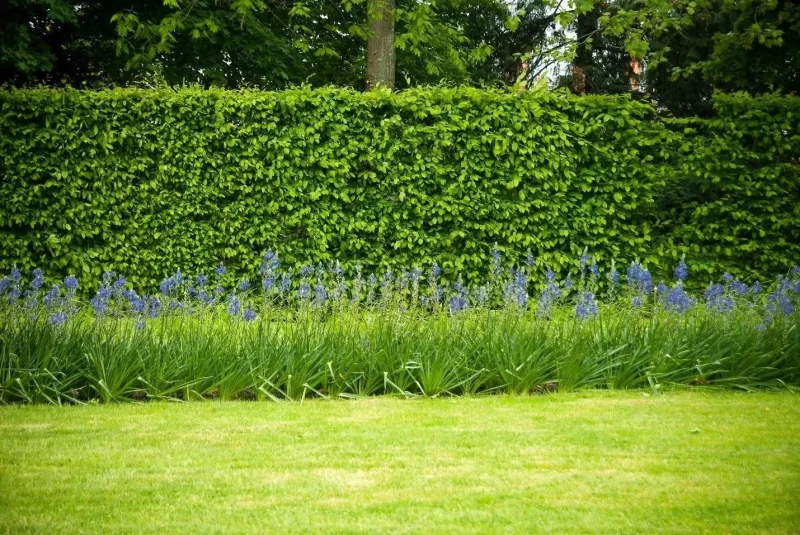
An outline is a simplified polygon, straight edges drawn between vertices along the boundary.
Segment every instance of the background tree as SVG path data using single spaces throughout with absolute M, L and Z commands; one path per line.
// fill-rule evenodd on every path
M 110 20 L 118 8 L 109 2 L 97 1 L 59 0 L 9 0 L 0 4 L 0 83 L 17 85 L 36 84 L 61 85 L 66 83 L 77 85 L 96 80 L 123 81 L 130 78 L 131 74 L 124 71 L 124 61 L 116 57 L 114 45 L 118 35 Z
M 578 92 L 647 94 L 675 116 L 712 114 L 710 96 L 714 90 L 746 90 L 755 94 L 773 90 L 792 92 L 800 85 L 800 5 L 785 0 L 479 0 L 394 0 L 393 12 L 396 88 L 425 84 L 511 85 L 521 80 L 530 85 L 543 77 Z M 369 37 L 366 0 L 119 0 L 8 0 L 0 4 L 0 83 L 20 86 L 38 84 L 97 87 L 146 83 L 196 83 L 206 86 L 278 89 L 301 84 L 364 87 Z M 638 58 L 646 68 L 638 81 L 631 70 L 631 58 Z M 578 72 L 583 80 L 572 80 Z
M 670 2 L 659 0 L 640 0 L 635 3 L 620 2 L 616 10 L 608 10 L 599 18 L 604 34 L 625 40 L 625 50 L 634 57 L 646 60 L 645 89 L 653 92 L 659 103 L 677 115 L 708 114 L 711 109 L 710 95 L 715 90 L 727 91 L 744 90 L 754 94 L 770 91 L 795 92 L 800 85 L 800 4 L 790 0 L 674 0 Z

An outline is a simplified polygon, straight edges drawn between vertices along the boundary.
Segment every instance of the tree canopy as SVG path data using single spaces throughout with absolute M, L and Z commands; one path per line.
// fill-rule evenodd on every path
M 706 114 L 713 90 L 744 90 L 754 93 L 773 91 L 791 92 L 800 85 L 800 4 L 785 0 L 395 0 L 393 12 L 397 88 L 429 84 L 510 85 L 549 76 L 553 85 L 565 85 L 578 92 L 647 94 L 677 115 Z M 10 0 L 0 5 L 0 83 L 22 86 L 39 84 L 102 87 L 110 85 L 195 83 L 207 86 L 279 89 L 303 84 L 363 87 L 368 36 L 366 0 L 78 0 Z M 635 71 L 643 64 L 643 75 Z

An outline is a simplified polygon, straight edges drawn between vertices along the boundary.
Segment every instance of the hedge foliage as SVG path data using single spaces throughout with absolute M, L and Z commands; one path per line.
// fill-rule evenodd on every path
M 718 94 L 715 98 L 716 118 L 702 120 L 695 119 L 666 122 L 667 126 L 680 134 L 674 141 L 677 150 L 667 181 L 656 195 L 661 223 L 657 255 L 664 260 L 685 252 L 696 270 L 712 275 L 726 271 L 762 279 L 800 263 L 800 98 L 771 95 L 753 98 L 740 94 L 732 95 Z
M 800 261 L 799 97 L 734 95 L 717 97 L 717 118 L 682 122 L 659 118 L 651 106 L 622 97 L 577 97 L 551 92 L 514 93 L 464 88 L 441 88 L 365 94 L 339 89 L 298 89 L 278 93 L 184 88 L 175 90 L 112 90 L 96 92 L 45 89 L 0 91 L 0 267 L 44 268 L 49 272 L 95 278 L 106 269 L 122 272 L 136 285 L 152 285 L 176 269 L 207 271 L 221 260 L 236 274 L 256 273 L 259 252 L 278 249 L 285 265 L 340 260 L 346 268 L 359 263 L 367 270 L 439 263 L 450 276 L 460 271 L 468 280 L 486 274 L 490 248 L 497 243 L 508 259 L 521 261 L 529 248 L 537 256 L 536 269 L 575 267 L 585 246 L 598 262 L 641 260 L 657 273 L 668 273 L 681 253 L 702 272 L 766 278 Z

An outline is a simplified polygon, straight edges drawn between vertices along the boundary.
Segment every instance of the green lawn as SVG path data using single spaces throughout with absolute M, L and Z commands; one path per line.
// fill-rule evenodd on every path
M 0 532 L 356 532 L 598 532 L 722 532 L 796 533 L 800 528 L 800 396 L 787 393 L 743 394 L 695 391 L 660 394 L 598 392 L 530 397 L 487 397 L 428 400 L 405 400 L 383 397 L 350 402 L 307 401 L 303 405 L 249 402 L 161 403 L 74 407 L 30 406 L 0 408 Z

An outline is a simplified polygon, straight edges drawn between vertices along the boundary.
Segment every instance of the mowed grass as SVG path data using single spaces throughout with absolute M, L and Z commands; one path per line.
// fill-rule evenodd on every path
M 122 404 L 65 407 L 17 405 L 0 409 L 0 532 L 130 532 L 419 532 L 432 533 L 540 532 L 653 533 L 739 532 L 788 533 L 800 531 L 800 396 L 789 393 L 670 392 L 660 395 L 598 391 L 572 394 L 409 400 L 381 397 L 348 402 L 314 401 L 290 404 L 235 402 Z

